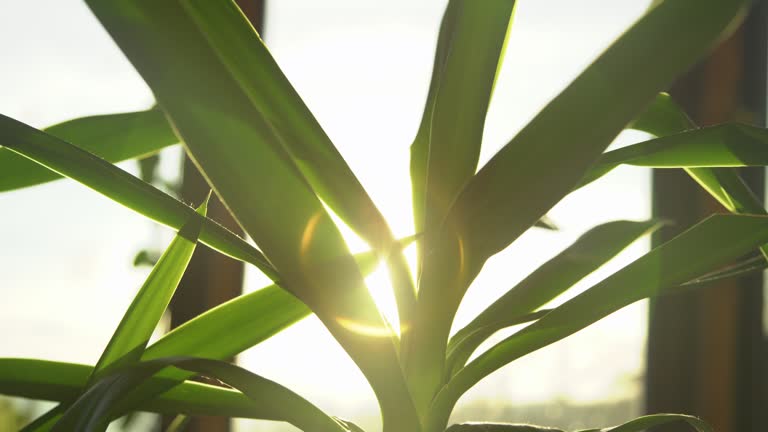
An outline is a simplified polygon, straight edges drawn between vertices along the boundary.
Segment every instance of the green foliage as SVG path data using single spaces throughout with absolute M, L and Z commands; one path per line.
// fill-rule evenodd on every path
M 158 108 L 141 112 L 77 119 L 40 131 L 0 114 L 0 191 L 13 190 L 66 176 L 149 218 L 179 230 L 179 234 L 155 265 L 95 366 L 22 359 L 0 359 L 0 393 L 61 403 L 26 429 L 103 431 L 113 419 L 137 409 L 184 416 L 216 415 L 286 421 L 306 431 L 361 431 L 354 424 L 329 416 L 284 386 L 222 361 L 265 340 L 314 312 L 361 369 L 379 400 L 384 432 L 535 431 L 552 430 L 531 425 L 471 423 L 447 427 L 456 401 L 480 380 L 519 358 L 559 340 L 640 299 L 709 285 L 712 281 L 766 268 L 764 258 L 746 255 L 768 243 L 768 219 L 763 207 L 732 167 L 768 165 L 768 132 L 757 127 L 728 124 L 699 130 L 662 91 L 731 29 L 748 6 L 747 0 L 683 0 L 660 2 L 618 39 L 477 172 L 484 124 L 514 13 L 514 0 L 450 0 L 442 22 L 424 114 L 411 149 L 411 175 L 419 255 L 415 288 L 401 248 L 414 238 L 397 241 L 374 203 L 233 1 L 85 0 L 156 95 Z M 733 214 L 712 216 L 554 309 L 540 309 L 638 239 L 660 227 L 660 221 L 614 221 L 594 228 L 512 288 L 451 338 L 449 332 L 464 293 L 488 259 L 535 225 L 555 229 L 544 214 L 568 193 L 592 182 L 621 164 L 684 169 Z M 148 346 L 148 340 L 176 288 L 198 240 L 222 253 L 255 266 L 276 283 L 205 312 Z M 204 205 L 197 211 L 114 166 L 114 162 L 147 156 L 178 141 L 199 165 L 209 183 L 259 249 L 206 218 Z M 397 335 L 379 312 L 362 279 L 384 259 L 392 276 L 402 335 Z M 630 432 L 672 421 L 684 421 L 700 432 L 710 432 L 701 419 L 667 414 L 643 417 L 603 431 Z M 352 257 L 325 204 L 371 245 L 371 252 Z M 641 129 L 656 138 L 605 154 L 605 149 L 623 128 Z M 468 362 L 472 353 L 497 330 L 528 322 L 532 323 Z M 231 384 L 232 390 L 188 381 L 199 374 Z M 183 416 L 173 427 L 183 429 Z

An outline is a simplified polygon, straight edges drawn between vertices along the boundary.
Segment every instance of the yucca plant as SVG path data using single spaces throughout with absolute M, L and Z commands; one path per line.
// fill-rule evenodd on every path
M 671 0 L 658 3 L 621 36 L 486 164 L 477 168 L 485 118 L 514 11 L 514 0 L 451 0 L 443 17 L 423 119 L 410 151 L 418 264 L 409 269 L 401 251 L 411 239 L 396 239 L 369 196 L 275 62 L 263 42 L 233 0 L 85 0 L 152 89 L 158 106 L 148 111 L 76 119 L 41 131 L 0 115 L 0 189 L 9 191 L 66 176 L 153 220 L 179 230 L 141 288 L 95 366 L 27 359 L 0 359 L 0 393 L 61 402 L 25 430 L 99 431 L 121 415 L 139 410 L 187 416 L 214 415 L 284 421 L 306 431 L 336 432 L 361 430 L 352 423 L 330 416 L 287 388 L 223 360 L 263 341 L 313 312 L 358 365 L 377 396 L 385 432 L 528 431 L 534 426 L 478 424 L 448 425 L 452 409 L 462 395 L 484 377 L 519 358 L 570 335 L 629 304 L 645 298 L 708 285 L 711 281 L 765 268 L 765 259 L 756 251 L 768 241 L 768 223 L 763 206 L 740 179 L 734 167 L 768 165 L 768 131 L 736 123 L 698 129 L 662 90 L 729 32 L 748 9 L 748 0 Z M 622 164 L 684 169 L 733 214 L 713 215 L 554 309 L 540 309 L 638 238 L 659 228 L 660 221 L 616 221 L 597 226 L 519 283 L 453 336 L 450 325 L 466 290 L 488 259 L 540 222 L 560 199 Z M 198 242 L 260 269 L 274 284 L 208 311 L 151 344 L 147 344 Z M 114 162 L 146 156 L 179 141 L 258 249 L 206 217 L 205 202 L 197 211 L 114 166 Z M 400 334 L 380 314 L 362 279 L 379 261 L 387 261 L 398 308 Z M 632 432 L 670 421 L 685 421 L 700 432 L 710 429 L 695 417 L 665 414 L 645 416 L 607 431 Z M 329 214 L 333 211 L 369 244 L 372 251 L 353 257 Z M 604 153 L 610 142 L 625 128 L 645 131 L 659 138 Z M 478 346 L 498 330 L 522 323 L 530 324 L 469 361 Z M 210 376 L 230 385 L 230 389 L 187 380 L 196 375 Z

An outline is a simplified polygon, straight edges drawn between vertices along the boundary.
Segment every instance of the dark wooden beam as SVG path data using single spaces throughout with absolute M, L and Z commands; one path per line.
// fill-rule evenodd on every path
M 766 426 L 765 365 L 766 361 L 763 336 L 763 296 L 762 275 L 727 281 L 715 288 L 657 299 L 651 302 L 649 322 L 648 357 L 646 379 L 646 409 L 647 413 L 664 412 L 679 412 L 697 415 L 705 419 L 719 432 L 763 432 Z M 765 125 L 766 82 L 766 26 L 765 1 L 759 1 L 744 25 L 705 60 L 675 84 L 670 93 L 701 126 L 737 120 Z M 654 239 L 654 244 L 661 244 L 711 213 L 725 211 L 681 170 L 655 170 L 653 177 L 653 211 L 655 216 L 675 221 L 676 225 L 662 229 Z M 764 169 L 742 171 L 746 181 L 760 197 L 764 194 Z M 666 432 L 686 430 L 684 426 L 670 426 L 656 430 Z

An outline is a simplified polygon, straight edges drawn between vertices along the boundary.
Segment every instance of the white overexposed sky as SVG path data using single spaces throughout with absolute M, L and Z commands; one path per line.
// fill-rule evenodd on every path
M 398 236 L 412 234 L 407 152 L 419 122 L 428 85 L 438 28 L 445 1 L 273 0 L 268 3 L 265 39 L 276 59 L 384 213 Z M 73 182 L 61 181 L 30 189 L 0 195 L 0 291 L 0 357 L 35 357 L 87 363 L 95 362 L 148 270 L 132 268 L 131 260 L 139 248 L 164 246 L 173 233 Z M 84 115 L 142 109 L 153 104 L 151 92 L 80 0 L 0 0 L 0 112 L 37 127 Z M 485 162 L 549 100 L 646 9 L 647 1 L 625 0 L 603 1 L 521 0 L 486 126 L 481 163 Z M 559 399 L 580 402 L 637 397 L 639 390 L 631 381 L 642 372 L 647 306 L 640 302 L 563 341 L 520 360 L 488 378 L 467 394 L 460 404 L 499 399 L 521 404 Z M 650 213 L 648 170 L 622 167 L 597 183 L 568 197 L 550 212 L 561 232 L 530 231 L 507 250 L 490 260 L 468 293 L 455 324 L 460 327 L 505 291 L 592 226 L 613 219 L 646 219 Z M 332 414 L 375 426 L 377 413 L 372 392 L 352 362 L 314 318 L 309 318 L 241 356 L 244 366 L 292 388 Z M 648 243 L 640 241 L 573 291 L 578 292 L 642 254 Z M 289 430 L 293 428 L 238 420 L 239 430 Z M 173 178 L 179 151 L 170 150 L 161 171 Z M 246 290 L 254 290 L 267 282 L 258 272 L 248 270 Z M 625 133 L 618 142 L 624 144 L 644 138 L 641 133 Z M 135 174 L 134 163 L 120 165 Z

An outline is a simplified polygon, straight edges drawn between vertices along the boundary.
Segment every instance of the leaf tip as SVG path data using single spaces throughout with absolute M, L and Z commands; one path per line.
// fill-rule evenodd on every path
M 210 200 L 212 196 L 213 190 L 209 188 L 209 191 L 206 197 L 201 204 L 197 207 L 196 211 L 203 216 L 207 216 L 208 207 Z

